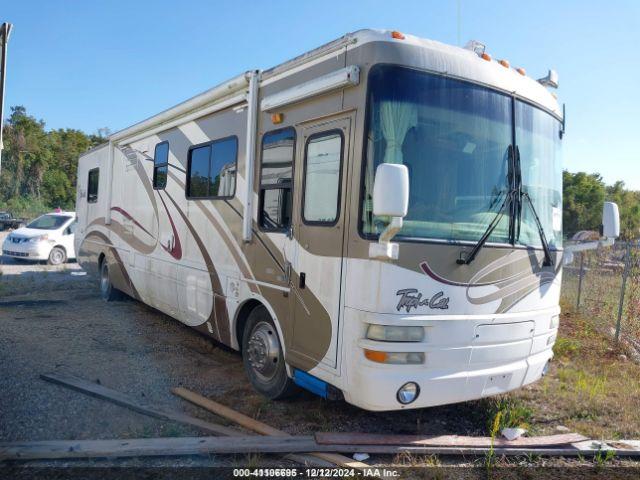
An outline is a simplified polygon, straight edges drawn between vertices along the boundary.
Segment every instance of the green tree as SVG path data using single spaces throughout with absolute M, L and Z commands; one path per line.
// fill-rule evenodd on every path
M 563 174 L 563 222 L 565 235 L 569 238 L 579 231 L 584 230 L 598 230 L 602 220 L 602 208 L 606 193 L 605 185 L 600 174 L 590 174 L 583 172 L 572 173 L 565 170 Z
M 15 213 L 31 216 L 56 207 L 74 209 L 78 157 L 88 149 L 105 141 L 104 135 L 108 135 L 109 129 L 99 129 L 96 134 L 88 135 L 79 130 L 69 129 L 45 130 L 45 122 L 28 115 L 24 106 L 13 106 L 4 128 L 4 139 L 5 147 L 2 153 L 2 172 L 0 176 L 0 207 L 10 209 Z

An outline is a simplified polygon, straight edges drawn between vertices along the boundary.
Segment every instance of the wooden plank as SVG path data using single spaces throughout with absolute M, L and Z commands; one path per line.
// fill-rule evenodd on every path
M 87 381 L 81 378 L 66 374 L 52 373 L 39 375 L 41 379 L 81 392 L 94 397 L 102 399 L 145 415 L 160 419 L 173 421 L 194 426 L 209 432 L 221 435 L 233 436 L 242 435 L 242 433 L 228 427 L 211 423 L 176 411 L 163 410 L 140 402 L 122 393 L 103 386 L 99 384 Z
M 433 436 L 405 435 L 392 435 L 386 434 L 325 432 L 314 434 L 317 444 L 332 444 L 347 445 L 351 444 L 362 445 L 388 445 L 411 446 L 456 447 L 490 447 L 493 443 L 493 447 L 540 447 L 560 445 L 567 445 L 577 442 L 588 440 L 585 436 L 575 433 L 533 437 L 521 437 L 512 441 L 502 438 L 491 439 L 490 437 L 478 437 L 451 435 Z
M 179 412 L 163 410 L 146 404 L 141 403 L 122 393 L 72 375 L 56 373 L 41 374 L 42 379 L 94 397 L 102 399 L 145 415 L 164 420 L 168 420 L 197 427 L 208 432 L 231 437 L 244 436 L 243 432 L 227 427 L 211 423 Z M 292 454 L 284 457 L 302 465 L 333 466 L 330 462 L 305 455 L 298 455 Z
M 315 447 L 315 441 L 311 436 L 303 437 L 268 437 L 251 435 L 231 438 L 213 437 L 181 437 L 107 440 L 68 440 L 0 443 L 0 460 L 54 459 L 67 458 L 104 458 L 142 456 L 162 456 L 206 454 L 273 453 L 310 450 Z
M 254 431 L 263 435 L 278 437 L 285 437 L 290 435 L 287 433 L 245 415 L 221 404 L 183 388 L 172 388 L 173 393 L 188 401 L 236 423 L 246 428 Z M 369 468 L 369 465 L 354 460 L 345 456 L 336 454 L 319 452 L 314 451 L 310 455 L 343 467 L 360 469 L 360 470 Z
M 113 440 L 68 440 L 0 443 L 0 461 L 13 460 L 132 457 L 155 456 L 177 456 L 207 454 L 275 453 L 319 451 L 364 452 L 378 454 L 395 454 L 399 453 L 478 456 L 485 456 L 491 449 L 486 447 L 431 447 L 427 446 L 361 445 L 318 445 L 312 436 L 281 436 L 277 437 L 263 436 L 242 436 L 233 438 L 211 437 L 183 437 Z M 493 448 L 493 454 L 509 456 L 531 455 L 544 456 L 593 456 L 603 451 L 595 449 L 582 449 L 568 447 L 529 448 L 525 447 Z M 616 457 L 640 457 L 640 450 L 612 449 Z

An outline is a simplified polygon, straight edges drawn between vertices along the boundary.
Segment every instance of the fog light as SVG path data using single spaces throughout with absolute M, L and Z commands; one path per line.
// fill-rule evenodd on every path
M 547 346 L 554 344 L 557 336 L 558 335 L 554 334 L 549 337 L 548 338 L 546 344 L 547 342 Z
M 551 317 L 549 330 L 550 329 L 554 329 L 558 328 L 559 324 L 559 316 L 555 315 L 556 316 Z
M 405 405 L 411 403 L 416 400 L 420 393 L 420 389 L 418 385 L 414 382 L 408 382 L 399 389 L 397 393 L 397 399 L 400 403 Z

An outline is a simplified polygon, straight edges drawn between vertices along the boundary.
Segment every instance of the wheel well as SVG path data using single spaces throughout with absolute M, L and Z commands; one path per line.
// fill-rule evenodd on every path
M 242 350 L 242 338 L 244 329 L 248 318 L 251 312 L 256 308 L 260 306 L 263 306 L 261 302 L 255 299 L 251 299 L 244 303 L 236 315 L 235 330 L 236 339 L 240 350 Z

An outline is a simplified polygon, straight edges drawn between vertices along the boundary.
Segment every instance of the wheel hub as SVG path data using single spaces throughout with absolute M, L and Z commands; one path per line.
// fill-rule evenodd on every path
M 260 322 L 254 328 L 251 334 L 248 344 L 248 360 L 251 367 L 259 378 L 266 380 L 271 380 L 275 375 L 277 370 L 280 348 L 279 342 L 276 333 L 271 325 L 265 322 Z

